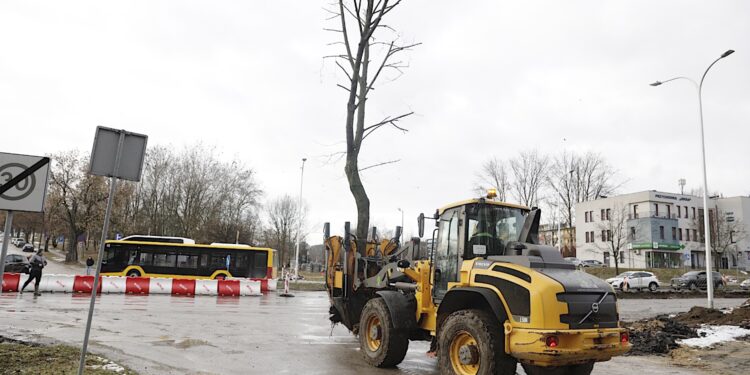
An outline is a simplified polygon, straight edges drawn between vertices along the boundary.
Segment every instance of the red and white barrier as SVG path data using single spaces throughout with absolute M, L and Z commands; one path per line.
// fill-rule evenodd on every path
M 263 291 L 276 290 L 276 280 L 229 279 L 225 280 L 153 278 L 139 277 L 101 276 L 98 288 L 98 293 L 107 293 L 150 294 L 244 296 L 261 295 Z M 43 275 L 40 284 L 40 292 L 85 293 L 91 293 L 94 285 L 94 276 L 74 275 Z M 17 292 L 29 276 L 25 274 L 4 273 L 2 283 L 2 292 Z M 32 285 L 26 288 L 28 292 Z
M 73 277 L 66 275 L 43 275 L 40 285 L 39 290 L 41 292 L 58 292 L 69 293 L 73 292 L 74 282 Z
M 195 295 L 218 295 L 218 284 L 219 280 L 200 279 L 195 281 Z
M 126 288 L 125 293 L 130 294 L 149 294 L 150 288 L 150 278 L 138 277 L 126 277 Z
M 172 294 L 172 283 L 173 279 L 167 278 L 150 278 L 149 285 L 149 294 Z
M 105 276 L 101 278 L 102 287 L 101 290 L 102 293 L 110 293 L 117 294 L 126 293 L 126 277 L 120 277 Z
M 240 296 L 258 295 L 262 294 L 261 293 L 261 282 L 247 279 L 240 280 Z

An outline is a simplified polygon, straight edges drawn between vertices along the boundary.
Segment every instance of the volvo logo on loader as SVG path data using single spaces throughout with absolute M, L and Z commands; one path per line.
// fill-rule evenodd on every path
M 591 307 L 591 309 L 593 312 L 594 313 L 598 313 L 599 311 L 599 303 L 593 303 Z

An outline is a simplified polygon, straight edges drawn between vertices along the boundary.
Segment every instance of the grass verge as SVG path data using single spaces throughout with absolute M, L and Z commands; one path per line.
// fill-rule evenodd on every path
M 10 339 L 0 336 L 0 370 L 1 374 L 58 375 L 77 374 L 80 357 L 80 348 L 63 345 L 55 345 L 47 346 Z M 88 354 L 86 358 L 86 366 L 84 374 L 91 375 L 110 375 L 114 374 L 127 375 L 136 375 L 137 373 L 111 361 L 93 354 Z

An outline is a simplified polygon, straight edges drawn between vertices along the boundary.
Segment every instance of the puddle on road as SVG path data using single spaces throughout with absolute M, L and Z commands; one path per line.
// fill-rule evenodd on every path
M 181 349 L 186 349 L 197 346 L 213 346 L 208 341 L 196 339 L 186 339 L 181 341 L 177 341 L 172 339 L 161 339 L 163 340 L 151 342 L 152 345 L 161 346 L 170 346 Z

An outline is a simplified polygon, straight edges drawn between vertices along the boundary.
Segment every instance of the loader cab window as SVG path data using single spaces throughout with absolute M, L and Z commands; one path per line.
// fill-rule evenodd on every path
M 493 255 L 503 255 L 507 242 L 519 241 L 520 233 L 524 223 L 526 212 L 520 209 L 480 203 L 467 207 L 467 231 L 466 236 L 467 240 L 465 258 L 469 259 Z
M 462 260 L 459 254 L 459 239 L 460 213 L 458 208 L 446 210 L 440 218 L 439 225 L 439 233 L 438 244 L 435 253 L 434 272 L 433 274 L 435 279 L 433 285 L 434 298 L 441 301 L 447 290 L 449 282 L 456 282 L 458 279 L 459 262 Z

